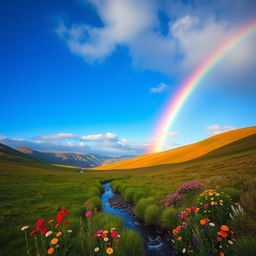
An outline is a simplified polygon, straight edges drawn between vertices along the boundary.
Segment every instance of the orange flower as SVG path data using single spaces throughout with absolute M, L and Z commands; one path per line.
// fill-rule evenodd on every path
M 219 256 L 224 256 L 225 255 L 224 252 L 221 251 L 219 254 Z
M 56 235 L 56 237 L 58 237 L 62 235 L 62 232 L 58 232 Z
M 200 222 L 201 225 L 205 225 L 206 223 L 205 219 L 201 219 Z
M 56 245 L 58 243 L 58 239 L 57 238 L 53 238 L 51 241 L 52 246 L 53 245 Z
M 50 254 L 48 255 L 53 254 L 54 250 L 55 249 L 51 247 L 51 248 L 48 249 L 47 254 Z
M 221 232 L 218 232 L 218 235 L 223 236 L 221 237 L 225 238 L 229 235 L 225 232 L 223 231 L 219 231 Z
M 225 225 L 222 225 L 221 228 L 222 231 L 229 231 L 229 227 Z
M 109 248 L 106 249 L 106 253 L 110 255 L 113 254 L 113 249 L 109 247 Z
M 180 236 L 176 239 L 180 241 L 181 239 L 182 241 L 182 237 Z

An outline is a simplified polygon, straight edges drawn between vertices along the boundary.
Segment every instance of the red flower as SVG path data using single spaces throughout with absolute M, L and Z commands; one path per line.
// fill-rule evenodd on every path
M 46 234 L 48 230 L 48 229 L 49 228 L 45 227 L 41 229 L 41 233 L 44 234 Z
M 64 219 L 65 218 L 61 215 L 57 215 L 57 222 L 62 222 Z
M 53 219 L 52 219 L 48 221 L 48 223 L 52 223 L 56 221 Z
M 57 215 L 65 215 L 63 216 L 68 215 L 68 210 L 67 209 L 63 209 L 60 211 L 59 212 Z
M 30 232 L 30 236 L 33 236 L 36 232 L 40 230 L 41 229 L 36 229 Z
M 68 222 L 65 222 L 64 225 L 70 225 L 72 223 Z
M 116 232 L 112 232 L 111 235 L 113 238 L 117 238 L 118 237 L 118 233 Z
M 44 219 L 39 219 L 36 224 L 36 227 L 39 229 L 41 229 L 45 221 Z
M 55 228 L 58 228 L 59 227 L 59 223 L 58 222 L 55 226 Z
M 208 208 L 209 206 L 208 202 L 207 204 L 206 202 L 204 205 L 205 208 Z

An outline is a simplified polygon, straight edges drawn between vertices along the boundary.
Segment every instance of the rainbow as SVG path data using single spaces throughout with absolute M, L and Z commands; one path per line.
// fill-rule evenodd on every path
M 242 41 L 256 31 L 256 19 L 254 18 L 247 23 L 239 29 L 217 47 L 194 71 L 184 82 L 178 89 L 174 96 L 167 102 L 167 106 L 158 124 L 153 137 L 153 143 L 149 149 L 148 147 L 148 153 L 152 153 L 161 151 L 166 137 L 171 126 L 180 110 L 187 99 L 192 92 L 202 80 L 209 72 L 210 70 L 214 68 L 219 61 L 228 53 Z

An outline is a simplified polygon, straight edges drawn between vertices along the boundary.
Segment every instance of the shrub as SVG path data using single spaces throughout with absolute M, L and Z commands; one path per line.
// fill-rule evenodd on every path
M 169 208 L 165 209 L 162 213 L 161 218 L 161 226 L 166 229 L 173 229 L 177 224 L 177 219 L 176 214 L 177 216 L 177 210 L 173 208 Z
M 183 195 L 177 194 L 179 193 L 175 193 L 173 194 L 169 194 L 164 201 L 164 206 L 167 207 L 177 207 L 180 201 L 184 199 L 185 196 Z
M 200 213 L 208 217 L 212 221 L 216 222 L 220 224 L 224 223 L 229 217 L 230 219 L 229 214 L 231 210 L 232 201 L 229 195 L 224 194 L 226 193 L 220 192 L 216 192 L 215 190 L 209 189 L 200 194 L 199 199 L 198 197 L 198 202 L 201 208 L 200 209 Z
M 138 190 L 136 189 L 133 194 L 133 202 L 137 203 L 141 198 L 144 198 L 148 196 L 148 193 L 146 191 L 142 190 Z
M 176 191 L 176 193 L 183 195 L 188 193 L 200 191 L 200 190 L 204 189 L 204 185 L 196 181 L 192 181 L 192 182 L 185 183 L 180 186 Z
M 161 215 L 161 211 L 162 211 L 160 207 L 158 205 L 154 204 L 150 205 L 148 205 L 145 211 L 144 215 L 144 219 L 146 224 L 151 225 L 149 224 L 155 225 L 159 224 L 159 216 Z
M 86 195 L 87 199 L 90 197 L 95 197 L 95 196 L 99 197 L 101 194 L 101 189 L 99 189 L 96 185 L 95 187 L 92 187 L 87 191 Z
M 93 217 L 93 221 L 95 230 L 98 230 L 103 228 L 106 229 L 110 229 L 114 227 L 115 228 L 119 230 L 123 228 L 123 223 L 121 218 L 110 214 L 106 214 L 101 212 L 96 214 Z
M 144 214 L 147 206 L 153 203 L 154 201 L 155 200 L 151 197 L 149 198 L 143 198 L 139 200 L 135 208 L 135 213 L 138 218 L 143 219 L 144 219 Z
M 256 254 L 256 239 L 251 237 L 245 237 L 238 239 L 236 243 L 232 249 L 233 256 L 239 256 L 243 255 L 250 256 L 255 256 Z
M 121 237 L 118 248 L 117 249 L 117 255 L 123 256 L 121 255 L 137 256 L 141 256 L 145 255 L 144 252 L 143 240 L 139 233 L 136 232 L 132 230 L 125 230 L 120 233 L 121 235 Z
M 130 202 L 134 201 L 133 200 L 133 195 L 135 191 L 135 189 L 133 188 L 127 188 L 124 192 L 123 196 L 124 196 L 125 201 Z

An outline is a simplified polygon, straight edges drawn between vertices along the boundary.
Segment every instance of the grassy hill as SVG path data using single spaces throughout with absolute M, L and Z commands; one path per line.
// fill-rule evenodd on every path
M 127 160 L 108 165 L 97 167 L 96 169 L 100 170 L 123 169 L 132 169 L 136 168 L 154 166 L 164 164 L 173 163 L 177 163 L 186 161 L 197 158 L 208 153 L 231 143 L 251 135 L 256 134 L 256 126 L 234 130 L 216 135 L 196 143 L 166 151 L 158 153 L 155 153 L 144 155 Z

